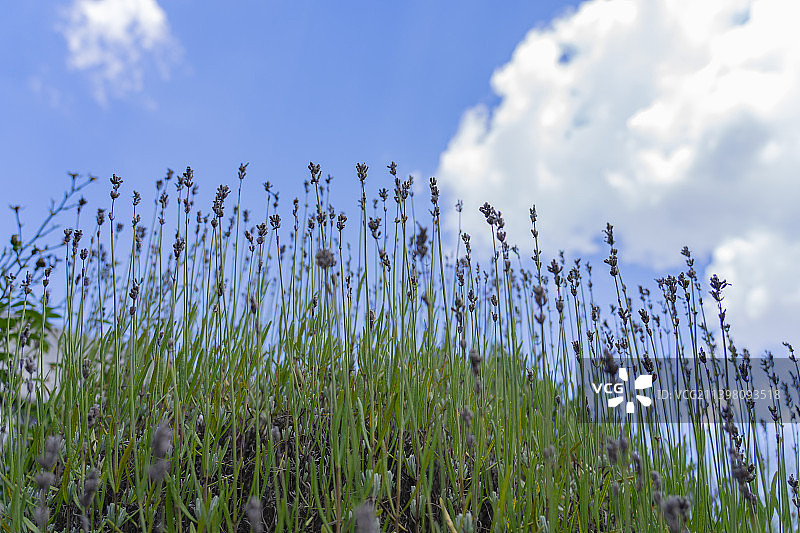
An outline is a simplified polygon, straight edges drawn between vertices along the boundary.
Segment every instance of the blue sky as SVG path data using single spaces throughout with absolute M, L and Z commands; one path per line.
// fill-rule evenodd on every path
M 784 338 L 800 345 L 796 326 L 800 321 L 800 218 L 798 214 L 800 151 L 800 48 L 789 22 L 800 16 L 794 3 L 786 0 L 675 0 L 507 1 L 500 10 L 492 2 L 228 2 L 224 9 L 186 0 L 31 0 L 17 4 L 0 19 L 0 154 L 6 203 L 22 204 L 28 231 L 67 184 L 68 170 L 103 178 L 86 194 L 93 208 L 107 203 L 107 179 L 113 171 L 124 178 L 126 195 L 136 188 L 148 198 L 168 167 L 179 170 L 190 164 L 208 204 L 218 183 L 233 183 L 239 163 L 250 162 L 246 193 L 254 198 L 265 179 L 278 185 L 285 209 L 301 191 L 309 159 L 334 176 L 336 206 L 352 213 L 356 205 L 355 162 L 368 162 L 373 189 L 388 184 L 385 165 L 397 160 L 401 173 L 439 177 L 446 202 L 464 199 L 467 231 L 480 235 L 479 205 L 487 199 L 504 212 L 512 239 L 527 244 L 527 207 L 536 202 L 546 251 L 551 258 L 560 249 L 601 262 L 600 237 L 606 221 L 614 222 L 630 286 L 681 267 L 680 249 L 685 243 L 695 252 L 703 279 L 716 272 L 733 282 L 727 301 L 737 338 L 754 347 L 778 347 Z M 0 233 L 14 232 L 12 216 L 0 212 Z
M 165 1 L 157 5 L 167 17 L 170 40 L 124 68 L 141 73 L 142 89 L 115 94 L 112 85 L 129 83 L 132 73 L 103 80 L 102 67 L 80 69 L 68 67 L 70 55 L 63 29 L 76 2 L 25 2 L 0 23 L 1 101 L 0 144 L 5 176 L 25 176 L 24 180 L 10 179 L 9 197 L 35 211 L 41 191 L 63 188 L 67 170 L 107 177 L 113 172 L 123 176 L 129 184 L 146 190 L 169 167 L 179 169 L 192 164 L 207 193 L 220 181 L 233 177 L 240 162 L 247 161 L 256 180 L 271 179 L 288 195 L 299 192 L 298 182 L 310 159 L 318 162 L 346 188 L 359 160 L 378 170 L 394 159 L 405 169 L 432 175 L 463 111 L 475 103 L 492 99 L 489 81 L 493 69 L 509 59 L 517 42 L 535 25 L 544 23 L 568 6 L 563 2 L 509 2 L 504 10 L 496 10 L 487 2 L 438 3 L 434 2 L 354 2 L 343 5 L 326 2 L 231 2 L 223 9 L 209 9 L 187 1 Z

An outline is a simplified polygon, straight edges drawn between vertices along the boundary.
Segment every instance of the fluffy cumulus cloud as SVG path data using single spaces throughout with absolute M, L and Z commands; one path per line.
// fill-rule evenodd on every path
M 770 335 L 790 336 L 800 322 L 800 209 L 800 45 L 793 22 L 800 18 L 800 3 L 786 0 L 590 0 L 544 27 L 532 29 L 517 47 L 510 61 L 495 72 L 490 81 L 499 103 L 492 108 L 480 105 L 466 111 L 440 162 L 437 175 L 446 191 L 463 200 L 465 212 L 474 212 L 486 200 L 502 211 L 513 241 L 530 244 L 528 208 L 536 203 L 543 248 L 553 254 L 560 248 L 581 256 L 605 250 L 600 237 L 607 220 L 614 224 L 622 259 L 655 268 L 680 267 L 682 245 L 688 245 L 698 258 L 712 261 L 706 273 L 719 272 L 733 283 L 726 298 L 731 319 L 744 324 L 744 342 L 763 344 Z M 480 216 L 463 222 L 475 241 L 489 234 Z
M 168 75 L 169 66 L 175 61 L 179 52 L 177 41 L 171 34 L 166 15 L 156 0 L 74 0 L 65 12 L 61 31 L 66 40 L 68 51 L 68 65 L 75 69 L 85 71 L 92 77 L 95 98 L 102 103 L 106 103 L 110 97 L 120 97 L 142 90 L 145 70 L 150 65 L 155 67 L 164 78 Z

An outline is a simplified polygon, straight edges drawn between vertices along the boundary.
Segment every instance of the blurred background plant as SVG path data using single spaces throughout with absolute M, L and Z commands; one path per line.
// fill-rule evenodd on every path
M 56 251 L 65 245 L 58 232 L 69 213 L 74 213 L 76 226 L 80 221 L 80 215 L 87 202 L 80 192 L 98 179 L 92 175 L 81 177 L 76 173 L 69 173 L 69 184 L 59 200 L 51 199 L 48 213 L 42 222 L 28 235 L 22 217 L 23 205 L 8 205 L 15 219 L 16 229 L 0 252 L 0 391 L 9 387 L 15 356 L 28 347 L 50 351 L 51 343 L 56 337 L 55 321 L 62 316 L 56 311 L 58 304 L 51 303 L 49 281 L 45 281 L 59 261 Z M 16 371 L 22 371 L 17 364 Z

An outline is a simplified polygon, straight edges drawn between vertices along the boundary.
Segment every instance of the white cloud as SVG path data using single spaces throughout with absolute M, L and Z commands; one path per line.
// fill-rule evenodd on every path
M 170 64 L 177 58 L 180 50 L 176 40 L 171 34 L 165 13 L 156 0 L 74 0 L 64 15 L 64 23 L 60 29 L 66 40 L 69 53 L 68 64 L 71 68 L 88 72 L 91 77 L 94 87 L 94 97 L 104 105 L 110 97 L 120 97 L 142 90 L 145 69 L 148 61 L 152 61 L 163 77 L 168 77 Z
M 727 309 L 726 320 L 732 324 L 732 332 L 735 342 L 755 342 L 783 354 L 787 351 L 780 346 L 782 341 L 787 340 L 798 346 L 797 328 L 800 305 L 800 283 L 798 279 L 800 260 L 800 242 L 795 235 L 782 235 L 766 230 L 753 230 L 742 236 L 728 239 L 718 245 L 714 250 L 711 264 L 706 268 L 706 280 L 714 273 L 732 284 L 723 291 L 723 307 Z M 706 297 L 706 315 L 716 322 L 717 318 L 716 302 L 710 297 Z
M 486 200 L 503 212 L 513 242 L 530 245 L 528 209 L 535 202 L 543 248 L 551 254 L 560 249 L 583 255 L 606 250 L 598 245 L 606 221 L 613 222 L 623 261 L 661 268 L 681 266 L 680 248 L 687 244 L 698 257 L 715 257 L 715 265 L 730 268 L 732 284 L 747 287 L 747 306 L 731 290 L 730 307 L 749 308 L 754 343 L 766 339 L 754 330 L 770 316 L 780 283 L 799 283 L 776 264 L 792 265 L 800 242 L 797 200 L 800 196 L 800 134 L 800 44 L 792 23 L 800 17 L 800 3 L 785 0 L 591 0 L 547 26 L 530 31 L 513 53 L 512 59 L 493 74 L 490 85 L 501 100 L 493 110 L 480 105 L 466 111 L 456 134 L 441 157 L 437 174 L 444 191 L 464 200 L 465 213 L 474 213 Z M 800 321 L 800 301 L 783 299 L 784 318 L 771 323 L 788 335 Z M 476 242 L 489 236 L 481 216 L 465 217 L 463 224 Z M 751 249 L 767 254 L 761 262 L 748 260 Z M 718 258 L 733 252 L 729 262 Z

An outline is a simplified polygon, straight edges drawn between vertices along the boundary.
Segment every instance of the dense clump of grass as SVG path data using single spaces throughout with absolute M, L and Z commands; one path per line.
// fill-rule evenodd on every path
M 619 298 L 606 318 L 594 301 L 591 266 L 577 261 L 568 269 L 562 253 L 547 266 L 539 247 L 535 208 L 531 208 L 532 241 L 521 248 L 508 244 L 502 214 L 486 203 L 481 209 L 495 252 L 482 266 L 473 258 L 469 235 L 459 233 L 454 257 L 445 256 L 437 183 L 430 178 L 430 208 L 414 211 L 411 179 L 400 179 L 394 162 L 387 168 L 393 193 L 383 188 L 368 202 L 368 166 L 356 165 L 361 194 L 359 215 L 351 221 L 330 204 L 330 182 L 312 162 L 304 199 L 294 199 L 288 229 L 278 212 L 278 193 L 264 183 L 265 214 L 258 220 L 240 204 L 246 165 L 240 166 L 234 206 L 226 205 L 232 189 L 220 185 L 209 213 L 195 207 L 197 187 L 192 169 L 157 181 L 151 228 L 142 225 L 141 195 L 134 191 L 129 240 L 115 210 L 123 185 L 122 177 L 111 177 L 110 205 L 64 232 L 61 265 L 66 281 L 57 388 L 26 403 L 24 383 L 43 388 L 42 368 L 23 364 L 35 349 L 27 342 L 6 342 L 10 397 L 3 398 L 4 419 L 15 435 L 2 450 L 0 509 L 3 531 L 458 531 L 739 531 L 792 530 L 792 507 L 800 504 L 796 476 L 786 478 L 785 451 L 777 447 L 778 476 L 770 480 L 756 420 L 735 420 L 731 410 L 720 412 L 720 425 L 691 424 L 688 433 L 676 430 L 668 408 L 625 419 L 608 412 L 588 413 L 579 364 L 588 359 L 610 370 L 620 357 L 679 357 L 699 360 L 735 350 L 721 302 L 725 281 L 711 279 L 712 295 L 719 306 L 719 324 L 707 324 L 691 255 L 686 249 L 687 271 L 658 281 L 664 297 L 662 311 L 656 311 L 648 289 L 640 288 L 641 307 L 635 310 L 622 278 L 612 227 L 607 226 L 608 267 Z M 28 281 L 21 300 L 8 283 L 6 337 L 23 328 L 36 307 Z M 520 249 L 532 249 L 533 270 L 525 269 Z M 175 218 L 174 238 L 165 230 L 170 211 Z M 359 230 L 351 248 L 345 238 Z

